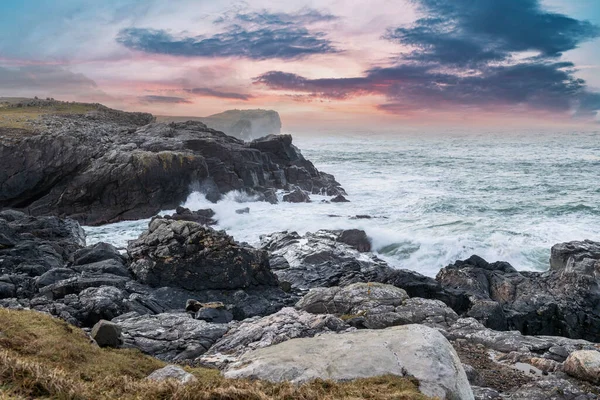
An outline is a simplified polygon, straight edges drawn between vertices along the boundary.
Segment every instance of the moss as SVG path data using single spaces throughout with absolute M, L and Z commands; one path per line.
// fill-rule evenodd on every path
M 63 399 L 173 399 L 185 400 L 200 399 L 284 399 L 288 400 L 301 399 L 325 400 L 340 399 L 382 399 L 424 400 L 428 398 L 418 392 L 418 382 L 412 378 L 387 376 L 338 383 L 322 380 L 317 380 L 298 386 L 288 383 L 271 383 L 262 381 L 234 380 L 225 379 L 214 369 L 186 367 L 199 381 L 186 387 L 173 382 L 150 382 L 143 379 L 153 371 L 164 366 L 163 362 L 144 355 L 138 351 L 119 349 L 102 349 L 92 344 L 83 331 L 53 317 L 32 311 L 17 311 L 0 308 L 0 400 L 32 398 Z
M 16 132 L 25 133 L 34 131 L 36 123 L 43 115 L 85 114 L 90 111 L 97 110 L 100 106 L 96 104 L 72 103 L 67 102 L 51 101 L 53 102 L 39 103 L 32 105 L 26 105 L 17 106 L 21 103 L 15 104 L 5 104 L 0 106 L 0 127 L 4 133 Z
M 340 316 L 340 319 L 344 320 L 342 321 L 347 321 L 352 319 L 355 318 L 362 317 L 366 316 L 366 312 L 362 311 L 356 314 L 345 314 Z

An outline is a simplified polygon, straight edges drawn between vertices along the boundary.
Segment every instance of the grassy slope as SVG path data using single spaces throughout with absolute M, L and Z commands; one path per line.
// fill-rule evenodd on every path
M 160 361 L 144 355 L 138 351 L 121 349 L 101 349 L 92 344 L 84 332 L 58 319 L 32 311 L 17 311 L 0 308 L 0 400 L 9 399 L 43 398 L 52 399 L 226 399 L 230 400 L 255 399 L 317 400 L 334 399 L 378 399 L 423 400 L 428 399 L 417 391 L 415 380 L 392 376 L 357 380 L 343 383 L 318 380 L 301 386 L 295 386 L 288 383 L 278 384 L 258 381 L 230 380 L 222 378 L 216 370 L 200 368 L 186 368 L 199 379 L 194 385 L 182 386 L 173 382 L 159 383 L 149 382 L 143 379 L 153 371 L 165 365 Z
M 15 130 L 29 131 L 34 130 L 36 121 L 43 115 L 50 114 L 84 114 L 87 112 L 98 109 L 99 106 L 95 104 L 75 103 L 39 100 L 32 105 L 28 105 L 28 100 L 16 101 L 21 99 L 0 98 L 0 128 Z M 18 104 L 23 105 L 18 108 Z

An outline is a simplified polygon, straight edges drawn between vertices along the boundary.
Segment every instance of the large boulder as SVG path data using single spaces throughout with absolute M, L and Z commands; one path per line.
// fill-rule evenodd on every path
M 122 328 L 123 340 L 123 347 L 137 348 L 143 352 L 165 361 L 191 361 L 207 351 L 217 340 L 226 333 L 228 329 L 227 325 L 209 323 L 202 320 L 197 320 L 185 313 L 169 313 L 153 315 L 139 315 L 135 313 L 127 313 L 112 320 Z
M 100 347 L 113 347 L 115 348 L 120 346 L 122 342 L 121 333 L 121 327 L 118 325 L 109 321 L 101 320 L 95 324 L 91 331 L 91 336 Z
M 600 244 L 588 241 L 559 244 L 553 247 L 551 260 L 552 268 L 546 273 L 518 271 L 506 262 L 489 263 L 476 255 L 466 260 L 457 262 L 442 269 L 435 278 L 446 290 L 461 293 L 468 299 L 467 304 L 463 311 L 466 316 L 477 318 L 491 328 L 503 330 L 517 330 L 528 335 L 555 335 L 586 339 L 592 341 L 600 341 L 600 282 L 597 275 L 600 270 Z
M 564 363 L 564 371 L 568 374 L 582 380 L 588 381 L 594 384 L 600 384 L 600 352 L 596 350 L 582 350 L 571 353 Z
M 269 268 L 269 261 L 266 252 L 236 243 L 230 236 L 193 222 L 155 219 L 150 223 L 148 231 L 144 232 L 137 240 L 130 242 L 128 252 L 132 260 L 131 268 L 138 281 L 154 286 L 163 285 L 174 286 L 193 291 L 212 289 L 220 290 L 239 289 L 261 286 L 278 286 L 278 281 Z
M 420 325 L 407 325 L 375 331 L 365 330 L 335 335 L 323 335 L 316 337 L 290 340 L 276 345 L 251 351 L 242 356 L 239 361 L 228 366 L 224 374 L 226 378 L 241 378 L 262 379 L 276 382 L 287 381 L 298 383 L 317 378 L 337 380 L 346 380 L 391 374 L 403 376 L 408 375 L 413 376 L 419 380 L 419 389 L 426 395 L 453 400 L 467 400 L 474 399 L 466 374 L 456 353 L 448 341 L 436 330 Z
M 215 360 L 219 360 L 228 355 L 227 359 L 236 358 L 251 350 L 271 346 L 295 338 L 311 337 L 325 333 L 342 332 L 352 329 L 340 319 L 331 315 L 315 315 L 290 308 L 284 308 L 276 313 L 265 317 L 248 319 L 233 325 L 229 331 L 213 345 L 207 353 L 198 360 L 210 365 Z

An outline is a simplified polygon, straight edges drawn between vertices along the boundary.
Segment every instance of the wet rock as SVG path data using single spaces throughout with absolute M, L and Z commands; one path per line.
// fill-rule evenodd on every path
M 250 211 L 249 207 L 244 208 L 235 210 L 236 213 L 239 214 L 248 214 Z
M 399 375 L 411 375 L 419 380 L 419 389 L 426 395 L 457 400 L 474 398 L 465 372 L 456 353 L 448 341 L 436 330 L 419 325 L 406 325 L 377 331 L 363 330 L 335 335 L 322 335 L 317 337 L 289 340 L 279 344 L 251 351 L 242 356 L 239 362 L 232 363 L 226 369 L 224 375 L 228 378 L 246 378 L 279 381 L 304 382 L 316 378 L 338 380 L 345 380 L 390 374 Z
M 342 195 L 340 194 L 329 200 L 333 203 L 339 203 L 350 202 Z
M 79 250 L 73 255 L 74 260 L 73 265 L 82 265 L 100 262 L 107 260 L 111 260 L 122 265 L 126 262 L 125 256 L 124 258 L 115 247 L 107 243 L 100 242 L 92 246 L 86 247 Z
M 309 194 L 305 191 L 299 188 L 296 188 L 291 192 L 283 196 L 283 202 L 298 203 L 307 203 L 311 202 Z
M 178 366 L 174 365 L 168 365 L 151 373 L 147 378 L 149 380 L 160 382 L 168 380 L 174 380 L 184 385 L 192 383 L 197 382 L 197 378 L 193 375 L 187 372 L 182 368 Z
M 170 219 L 180 221 L 189 221 L 196 222 L 203 225 L 213 225 L 217 224 L 217 221 L 213 219 L 215 212 L 211 209 L 204 209 L 192 211 L 190 209 L 179 206 L 176 210 L 176 213 L 169 216 L 163 217 L 166 219 Z
M 554 246 L 552 252 L 552 269 L 546 273 L 528 272 L 518 272 L 510 264 L 503 262 L 490 263 L 474 255 L 466 260 L 457 262 L 442 269 L 435 278 L 444 288 L 458 294 L 462 292 L 468 299 L 465 315 L 477 318 L 491 328 L 517 330 L 525 334 L 536 335 L 562 335 L 573 338 L 581 338 L 592 341 L 600 341 L 600 309 L 596 306 L 600 301 L 600 283 L 597 277 L 596 267 L 600 267 L 600 244 L 588 241 L 564 243 Z
M 120 346 L 122 342 L 121 333 L 121 327 L 118 325 L 109 321 L 103 320 L 99 320 L 93 327 L 91 331 L 91 336 L 96 342 L 100 347 L 111 347 L 116 348 Z
M 192 360 L 204 353 L 214 344 L 216 340 L 225 334 L 228 329 L 227 325 L 221 324 L 214 324 L 201 320 L 197 320 L 184 313 L 171 313 L 152 315 L 139 315 L 135 313 L 127 313 L 112 320 L 122 327 L 124 347 L 138 348 L 145 353 L 166 361 L 181 361 Z
M 348 245 L 360 252 L 371 252 L 371 242 L 367 236 L 365 231 L 356 229 L 350 229 L 342 231 L 338 238 L 339 241 Z
M 570 354 L 564 363 L 564 372 L 576 378 L 590 382 L 594 384 L 600 384 L 600 352 L 595 350 L 579 350 L 581 351 L 576 351 Z
M 451 291 L 445 289 L 433 279 L 408 270 L 392 268 L 385 262 L 371 253 L 360 252 L 355 247 L 339 241 L 344 231 L 333 231 L 321 230 L 314 233 L 308 233 L 302 236 L 295 232 L 281 232 L 261 236 L 261 248 L 270 252 L 270 267 L 281 281 L 290 282 L 294 289 L 307 289 L 321 287 L 344 286 L 358 282 L 375 282 L 389 284 L 404 289 L 412 297 L 440 299 L 457 311 L 464 309 L 468 298 L 462 293 L 456 295 Z

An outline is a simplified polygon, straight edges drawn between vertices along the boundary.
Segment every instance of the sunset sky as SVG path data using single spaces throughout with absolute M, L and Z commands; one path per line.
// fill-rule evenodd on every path
M 281 112 L 285 130 L 314 129 L 439 125 L 598 124 L 600 105 L 600 0 L 334 0 L 326 2 L 313 0 L 265 1 L 179 0 L 171 1 L 147 0 L 3 0 L 0 5 L 0 96 L 53 97 L 58 99 L 101 102 L 112 107 L 168 115 L 204 116 L 229 109 L 266 108 Z

